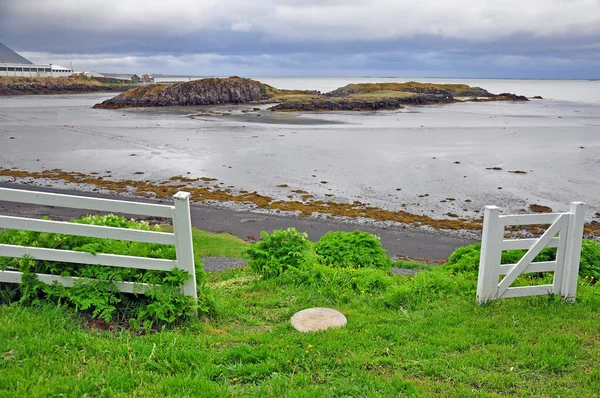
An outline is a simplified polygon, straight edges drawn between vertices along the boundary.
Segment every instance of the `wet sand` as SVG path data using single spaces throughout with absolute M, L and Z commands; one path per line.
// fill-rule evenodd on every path
M 92 105 L 114 94 L 73 95 L 0 98 L 0 167 L 34 171 L 57 168 L 88 173 L 110 171 L 114 179 L 135 179 L 159 182 L 176 175 L 216 178 L 222 185 L 270 196 L 280 200 L 299 200 L 294 190 L 306 191 L 317 200 L 344 202 L 358 201 L 377 207 L 394 211 L 400 209 L 437 218 L 450 218 L 449 214 L 467 218 L 478 218 L 484 205 L 498 205 L 506 212 L 520 212 L 535 203 L 560 211 L 567 210 L 569 201 L 584 201 L 589 205 L 588 220 L 600 209 L 600 186 L 596 183 L 600 170 L 600 104 L 538 100 L 527 103 L 475 103 L 406 108 L 399 111 L 295 114 L 264 111 L 242 114 L 243 105 L 212 108 L 232 115 L 190 118 L 190 114 L 206 112 L 204 107 L 112 110 L 91 109 Z M 516 174 L 509 171 L 522 171 L 528 174 Z

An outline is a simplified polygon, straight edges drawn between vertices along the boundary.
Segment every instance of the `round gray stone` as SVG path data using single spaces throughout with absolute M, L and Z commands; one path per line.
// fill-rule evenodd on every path
M 335 328 L 343 326 L 347 323 L 346 317 L 338 311 L 328 308 L 310 308 L 298 312 L 293 315 L 291 319 L 291 323 L 294 328 L 301 332 L 306 332 L 324 330 L 330 328 Z

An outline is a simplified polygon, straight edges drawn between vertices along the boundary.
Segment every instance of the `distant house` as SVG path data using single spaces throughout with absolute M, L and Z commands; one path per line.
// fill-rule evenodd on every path
M 106 73 L 102 73 L 102 75 L 106 78 L 108 78 L 121 81 L 125 83 L 126 82 L 140 83 L 141 79 L 138 75 L 134 74 L 124 74 Z
M 147 74 L 143 74 L 141 78 L 141 83 L 154 83 L 154 77 L 151 75 Z

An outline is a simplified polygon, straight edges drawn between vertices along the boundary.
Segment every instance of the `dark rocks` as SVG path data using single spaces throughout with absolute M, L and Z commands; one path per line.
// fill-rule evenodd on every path
M 522 101 L 528 101 L 528 98 L 524 96 L 514 94 L 510 93 L 502 93 L 492 97 L 493 99 L 498 100 Z
M 453 102 L 453 98 L 440 95 L 414 95 L 416 96 L 381 98 L 330 98 L 332 97 L 317 98 L 305 101 L 294 101 L 281 103 L 271 108 L 271 110 L 288 111 L 372 111 L 388 109 L 399 109 L 406 105 L 422 105 L 446 103 Z
M 481 88 L 458 84 L 434 84 L 413 82 L 403 83 L 380 83 L 350 84 L 323 95 L 315 91 L 280 90 L 255 80 L 235 76 L 228 78 L 211 78 L 174 84 L 161 84 L 145 85 L 129 91 L 94 106 L 94 108 L 115 109 L 127 107 L 149 107 L 228 104 L 261 103 L 274 102 L 278 104 L 268 109 L 272 111 L 370 111 L 399 109 L 407 105 L 422 105 L 452 103 L 457 102 L 457 97 L 473 97 L 475 101 L 518 100 L 528 100 L 524 97 L 506 93 L 496 96 Z M 261 108 L 253 108 L 252 111 L 259 111 Z M 246 114 L 250 109 L 241 111 Z
M 94 106 L 96 108 L 114 109 L 128 107 L 151 107 L 174 106 L 233 104 L 239 104 L 265 100 L 273 96 L 275 89 L 258 81 L 239 77 L 231 77 L 229 78 L 211 78 L 180 83 L 170 85 L 166 84 L 155 84 L 140 87 L 112 98 Z

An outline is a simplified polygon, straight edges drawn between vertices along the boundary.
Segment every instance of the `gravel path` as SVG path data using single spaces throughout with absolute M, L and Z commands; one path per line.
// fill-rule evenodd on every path
M 220 272 L 231 269 L 237 268 L 241 268 L 248 265 L 246 259 L 226 257 L 203 257 L 204 266 L 204 270 L 208 272 Z

